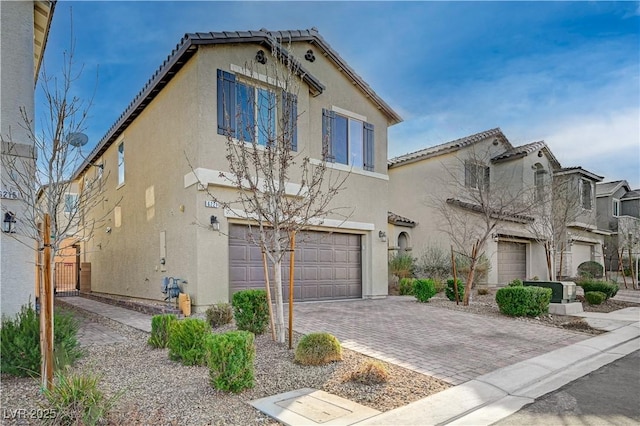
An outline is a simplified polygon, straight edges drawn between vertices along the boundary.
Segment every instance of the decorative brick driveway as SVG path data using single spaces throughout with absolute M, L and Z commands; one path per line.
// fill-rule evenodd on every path
M 303 333 L 322 331 L 334 334 L 345 347 L 446 381 L 455 385 L 462 383 L 486 373 L 592 337 L 588 335 L 515 319 L 486 316 L 450 310 L 416 302 L 414 298 L 393 296 L 386 299 L 318 303 L 320 302 L 298 303 L 294 309 L 294 330 Z

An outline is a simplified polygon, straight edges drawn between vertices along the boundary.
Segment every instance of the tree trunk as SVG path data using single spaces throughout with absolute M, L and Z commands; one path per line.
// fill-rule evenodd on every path
M 276 313 L 275 325 L 276 331 L 276 341 L 279 343 L 285 343 L 285 324 L 284 320 L 283 297 L 282 267 L 282 262 L 279 258 L 274 264 L 274 274 Z
M 544 245 L 547 267 L 548 279 L 551 280 L 549 281 L 554 280 L 552 267 L 551 250 L 551 245 L 547 242 L 545 242 Z
M 469 306 L 469 301 L 470 295 L 475 275 L 475 271 L 478 261 L 479 243 L 477 240 L 472 249 L 471 261 L 469 267 L 469 271 L 466 284 L 465 285 L 465 291 L 463 299 L 463 306 Z M 454 281 L 454 287 L 456 284 Z

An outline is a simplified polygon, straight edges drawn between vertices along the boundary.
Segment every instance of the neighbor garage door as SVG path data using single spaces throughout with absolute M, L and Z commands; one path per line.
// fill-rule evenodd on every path
M 525 280 L 526 278 L 526 243 L 510 242 L 498 242 L 498 279 L 500 285 L 504 285 L 516 279 Z
M 592 260 L 592 251 L 593 253 L 592 245 L 583 243 L 574 242 L 571 247 L 572 259 L 572 277 L 578 276 L 577 269 L 580 264 L 584 262 Z
M 358 298 L 362 297 L 361 236 L 352 234 L 317 232 L 305 232 L 299 234 L 296 239 L 294 284 L 294 300 L 304 301 Z M 250 288 L 264 288 L 264 276 L 262 255 L 260 250 L 256 245 L 249 242 L 249 228 L 242 225 L 231 225 L 229 239 L 230 290 L 232 294 L 237 291 Z M 283 274 L 285 300 L 288 299 L 289 265 L 289 255 L 287 254 L 284 261 Z

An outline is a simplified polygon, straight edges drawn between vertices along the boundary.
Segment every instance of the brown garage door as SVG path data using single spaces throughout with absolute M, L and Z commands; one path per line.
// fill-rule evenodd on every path
M 352 234 L 317 232 L 310 231 L 299 234 L 296 239 L 294 282 L 294 300 L 305 301 L 360 298 L 362 294 L 361 263 L 361 236 Z M 261 250 L 254 244 L 248 242 L 249 228 L 242 225 L 231 225 L 229 239 L 230 293 L 249 288 L 264 288 L 264 275 Z M 289 265 L 289 256 L 285 255 L 283 274 L 285 300 L 288 299 Z
M 498 280 L 500 285 L 504 285 L 515 279 L 526 280 L 526 243 L 510 242 L 498 242 Z

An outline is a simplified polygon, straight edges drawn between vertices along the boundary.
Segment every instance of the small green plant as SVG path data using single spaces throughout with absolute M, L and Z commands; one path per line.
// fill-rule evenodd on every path
M 232 306 L 228 303 L 218 303 L 208 308 L 205 313 L 207 320 L 212 327 L 215 328 L 228 324 L 233 320 L 233 310 Z
M 52 390 L 44 389 L 44 395 L 48 402 L 52 411 L 56 413 L 55 418 L 47 419 L 52 424 L 75 425 L 95 425 L 105 423 L 108 412 L 123 393 L 119 393 L 110 398 L 105 397 L 98 387 L 100 376 L 76 374 L 58 371 L 55 376 Z
M 176 315 L 172 314 L 153 315 L 151 322 L 152 329 L 151 331 L 151 335 L 148 340 L 149 345 L 155 348 L 166 348 L 169 340 L 169 329 L 171 323 L 177 320 Z
M 584 296 L 586 301 L 591 305 L 598 305 L 605 301 L 607 298 L 606 294 L 602 292 L 598 291 L 588 291 L 590 292 L 586 292 Z
M 615 297 L 620 287 L 617 284 L 600 281 L 585 280 L 580 283 L 580 285 L 583 289 L 585 293 L 590 292 L 601 292 L 605 294 L 607 299 Z
M 444 292 L 446 288 L 446 281 L 442 281 L 444 280 L 437 278 L 435 278 L 433 279 L 436 291 L 438 293 Z
M 486 295 L 490 294 L 490 292 L 489 288 L 485 287 L 479 287 L 477 290 L 477 294 L 480 295 Z
M 389 380 L 389 374 L 387 368 L 379 361 L 370 360 L 363 363 L 357 370 L 352 372 L 349 376 L 349 380 L 357 382 L 366 385 L 373 385 L 385 383 Z
M 415 280 L 414 287 L 414 294 L 416 298 L 419 302 L 426 302 L 437 293 L 433 280 L 429 279 L 419 279 Z
M 254 367 L 255 355 L 254 334 L 247 331 L 234 331 L 226 333 L 210 335 L 205 342 L 207 353 L 207 362 L 209 369 L 210 384 L 217 389 L 237 393 L 254 386 Z
M 445 294 L 448 299 L 452 301 L 456 301 L 455 295 L 454 282 L 452 278 L 447 280 L 447 286 L 445 290 Z M 462 301 L 464 296 L 465 290 L 465 286 L 462 281 L 458 279 L 457 281 L 458 297 L 458 301 Z
M 415 259 L 411 256 L 407 254 L 402 253 L 394 256 L 389 260 L 389 272 L 399 278 L 399 279 L 412 277 L 414 272 L 415 266 Z
M 551 299 L 552 291 L 550 288 L 546 288 L 531 286 L 514 286 L 501 288 L 496 293 L 496 301 L 501 312 L 506 315 L 513 316 L 536 316 L 549 311 L 547 310 Z
M 267 295 L 265 290 L 257 289 L 250 289 L 234 293 L 232 299 L 232 303 L 236 325 L 239 330 L 244 330 L 249 331 L 255 334 L 261 334 L 266 330 L 269 319 L 267 299 Z
M 0 329 L 0 372 L 18 376 L 28 376 L 35 377 L 40 375 L 41 362 L 40 339 L 40 325 L 39 316 L 30 302 L 23 306 L 15 318 L 3 317 Z M 54 369 L 59 369 L 72 364 L 83 355 L 77 340 L 77 335 L 79 324 L 72 314 L 58 311 L 54 315 Z
M 204 343 L 208 335 L 210 335 L 211 329 L 210 325 L 204 320 L 196 318 L 186 318 L 182 320 L 171 321 L 169 327 L 169 336 L 167 345 L 169 349 L 169 358 L 175 361 L 179 361 L 186 365 L 201 365 L 205 364 L 206 358 L 206 352 Z
M 515 279 L 508 283 L 508 287 L 520 287 L 524 286 L 523 281 L 519 279 Z
M 311 333 L 303 337 L 298 344 L 295 351 L 295 361 L 304 365 L 323 365 L 335 361 L 342 361 L 342 351 L 340 343 L 336 337 L 328 333 Z
M 400 295 L 414 295 L 414 289 L 415 279 L 413 278 L 401 278 L 399 281 L 399 291 Z
M 599 263 L 595 261 L 585 261 L 578 266 L 577 271 L 579 277 L 590 278 L 602 278 L 604 270 L 603 266 Z

